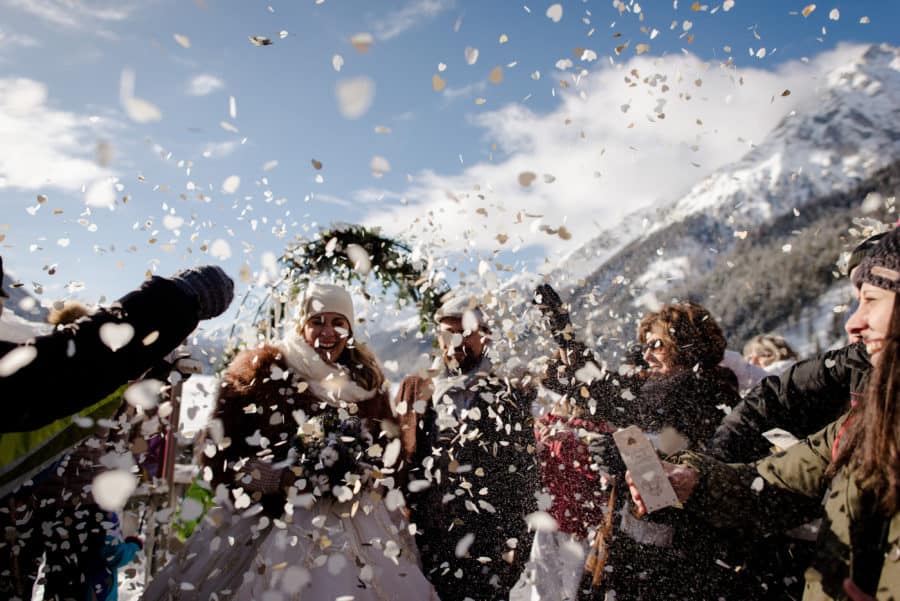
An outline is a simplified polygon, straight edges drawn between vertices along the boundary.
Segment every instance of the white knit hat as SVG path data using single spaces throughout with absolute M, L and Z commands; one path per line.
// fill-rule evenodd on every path
M 446 318 L 457 318 L 467 320 L 472 319 L 481 327 L 487 327 L 486 319 L 475 298 L 470 296 L 456 296 L 445 301 L 434 314 L 434 319 L 437 323 Z
M 351 297 L 347 290 L 337 285 L 312 282 L 300 295 L 297 316 L 298 323 L 303 327 L 310 318 L 322 313 L 336 313 L 345 317 L 352 326 L 354 322 L 354 311 Z

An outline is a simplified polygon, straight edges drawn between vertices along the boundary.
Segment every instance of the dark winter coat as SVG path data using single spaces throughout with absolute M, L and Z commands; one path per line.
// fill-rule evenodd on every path
M 320 413 L 319 401 L 297 376 L 286 381 L 272 374 L 289 370 L 281 351 L 271 344 L 239 353 L 229 365 L 224 374 L 213 417 L 221 427 L 221 434 L 231 442 L 228 446 L 220 449 L 211 457 L 204 455 L 204 465 L 210 467 L 213 473 L 212 484 L 244 488 L 254 502 L 261 502 L 268 514 L 277 517 L 281 515 L 285 502 L 284 487 L 294 483 L 294 476 L 287 467 L 271 473 L 264 469 L 264 464 L 276 463 L 286 459 L 298 425 L 291 413 L 301 410 L 309 417 Z M 379 392 L 372 398 L 359 404 L 359 416 L 374 421 L 392 419 L 387 393 Z M 269 441 L 264 449 L 260 443 L 260 436 Z M 275 477 L 274 486 L 269 486 L 266 480 Z M 248 460 L 259 460 L 257 464 L 249 464 Z M 235 469 L 243 463 L 245 468 Z M 255 486 L 251 479 L 259 481 Z
M 732 462 L 743 462 L 756 460 L 769 454 L 771 445 L 762 437 L 762 433 L 774 428 L 782 428 L 801 438 L 816 432 L 845 412 L 862 395 L 871 367 L 869 359 L 862 342 L 843 347 L 797 363 L 781 375 L 766 378 L 749 393 L 722 422 L 713 439 L 710 450 L 713 456 Z
M 698 519 L 674 508 L 661 510 L 639 521 L 631 516 L 628 491 L 624 483 L 624 467 L 620 460 L 607 462 L 617 479 L 617 505 L 609 557 L 602 585 L 595 598 L 602 599 L 612 590 L 619 601 L 684 601 L 711 601 L 755 598 L 744 577 L 734 572 L 729 549 L 720 533 L 711 534 L 711 530 Z M 622 427 L 634 424 L 653 436 L 671 428 L 687 439 L 690 448 L 703 449 L 718 425 L 726 409 L 738 403 L 737 379 L 729 369 L 717 367 L 695 370 L 681 370 L 673 373 L 629 376 L 606 376 L 595 380 L 587 387 L 589 394 L 597 403 L 597 414 Z M 567 373 L 562 379 L 550 377 L 543 382 L 563 394 L 584 396 L 571 369 L 558 370 L 559 363 L 552 363 L 548 372 L 557 376 Z
M 832 479 L 826 476 L 845 420 L 842 418 L 788 450 L 765 459 L 755 465 L 728 465 L 702 455 L 685 454 L 678 460 L 700 471 L 700 482 L 685 505 L 687 511 L 717 526 L 752 525 L 764 531 L 793 525 L 806 514 L 806 505 L 819 504 L 824 497 L 824 519 L 819 534 L 814 557 L 807 573 L 803 601 L 846 600 L 842 582 L 849 577 L 865 592 L 881 601 L 900 599 L 900 516 L 883 514 L 877 507 L 873 495 L 858 486 L 852 468 L 845 467 Z
M 411 519 L 419 532 L 417 540 L 426 577 L 431 581 L 443 601 L 461 600 L 467 597 L 481 600 L 504 599 L 522 571 L 531 547 L 532 534 L 528 532 L 524 517 L 537 509 L 535 497 L 538 487 L 534 453 L 533 419 L 531 413 L 534 391 L 512 387 L 489 372 L 477 376 L 468 390 L 467 417 L 459 419 L 459 426 L 440 430 L 433 400 L 417 405 L 416 399 L 426 382 L 418 377 L 408 377 L 401 383 L 396 406 L 407 409 L 401 416 L 401 437 L 410 480 L 430 480 L 430 487 L 409 497 Z M 468 535 L 475 535 L 463 556 L 458 557 L 458 543 Z
M 1 432 L 18 432 L 34 430 L 87 407 L 107 396 L 128 381 L 136 378 L 159 361 L 185 339 L 197 325 L 199 307 L 197 299 L 185 293 L 169 280 L 155 276 L 109 307 L 64 328 L 24 344 L 0 341 L 0 363 L 11 352 L 28 353 L 27 347 L 35 348 L 36 354 L 31 361 L 4 377 L 0 376 Z M 127 344 L 115 351 L 102 341 L 100 335 L 101 327 L 107 324 L 128 324 L 134 331 Z

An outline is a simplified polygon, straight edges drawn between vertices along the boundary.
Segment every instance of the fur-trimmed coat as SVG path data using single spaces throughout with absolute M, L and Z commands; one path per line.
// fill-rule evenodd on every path
M 247 490 L 254 501 L 261 501 L 269 514 L 278 515 L 283 508 L 284 498 L 283 488 L 294 481 L 286 467 L 277 474 L 268 473 L 260 466 L 282 461 L 287 457 L 297 425 L 292 413 L 299 410 L 310 416 L 320 413 L 320 402 L 308 388 L 307 383 L 292 373 L 280 349 L 270 345 L 244 351 L 237 355 L 225 372 L 208 436 L 216 441 L 219 433 L 231 443 L 225 446 L 224 438 L 219 444 L 219 449 L 211 458 L 204 454 L 204 464 L 213 470 L 213 485 L 224 484 L 230 487 L 239 486 Z M 380 390 L 374 397 L 358 404 L 360 417 L 369 419 L 369 429 L 377 434 L 381 420 L 393 420 L 387 393 Z M 278 492 L 264 492 L 253 488 L 272 489 L 272 486 L 253 487 L 250 480 L 265 480 L 274 476 L 282 478 L 275 486 Z M 243 461 L 246 469 L 234 470 Z M 257 468 L 250 463 L 258 459 Z M 220 433 L 213 431 L 221 426 Z

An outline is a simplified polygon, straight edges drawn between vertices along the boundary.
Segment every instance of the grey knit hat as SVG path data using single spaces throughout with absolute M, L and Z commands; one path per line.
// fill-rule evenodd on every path
M 852 275 L 853 283 L 858 289 L 864 282 L 892 292 L 900 292 L 900 229 L 895 228 L 881 238 L 865 259 L 862 260 Z

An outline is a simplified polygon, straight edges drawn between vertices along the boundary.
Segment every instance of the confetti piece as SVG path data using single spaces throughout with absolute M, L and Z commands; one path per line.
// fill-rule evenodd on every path
M 498 84 L 503 81 L 503 70 L 501 66 L 496 66 L 489 74 L 488 79 L 491 83 Z
M 340 72 L 344 64 L 344 58 L 339 54 L 334 54 L 332 58 L 332 67 L 336 72 Z
M 390 127 L 385 126 L 381 125 L 376 125 L 378 126 L 375 126 L 374 130 L 376 134 L 390 134 L 392 131 Z
M 471 47 L 466 47 L 464 53 L 466 61 L 468 65 L 473 65 L 477 62 L 479 55 L 479 49 Z
M 507 35 L 505 34 L 501 34 L 499 38 L 499 43 L 502 44 L 506 43 L 509 39 Z
M 101 208 L 113 208 L 116 198 L 116 193 L 112 183 L 108 178 L 93 181 L 87 188 L 85 194 L 85 202 L 87 206 Z
M 159 395 L 163 385 L 161 381 L 153 379 L 146 379 L 133 384 L 126 389 L 124 393 L 124 397 L 127 402 L 133 406 L 146 410 L 155 408 L 159 402 Z
M 358 274 L 365 275 L 370 272 L 372 267 L 371 258 L 366 250 L 360 245 L 351 243 L 347 245 L 345 251 L 353 266 L 353 268 Z
M 190 39 L 187 36 L 180 34 L 175 33 L 173 37 L 174 37 L 175 41 L 185 49 L 190 49 L 191 45 Z
M 457 543 L 455 549 L 455 557 L 460 558 L 465 557 L 469 552 L 470 547 L 474 543 L 475 537 L 474 533 L 466 533 Z
M 229 243 L 223 239 L 216 239 L 210 246 L 209 251 L 210 255 L 219 260 L 222 261 L 229 259 L 232 255 L 231 249 Z
M 518 174 L 518 183 L 523 187 L 529 187 L 536 178 L 537 177 L 535 173 L 528 171 Z
M 221 189 L 226 194 L 234 194 L 240 186 L 240 177 L 236 175 L 229 176 L 223 181 Z
M 641 43 L 636 45 L 636 51 L 638 55 L 640 55 L 650 50 L 650 45 L 645 43 Z
M 15 373 L 32 362 L 37 356 L 38 352 L 36 348 L 32 346 L 19 346 L 8 352 L 0 359 L 0 377 L 8 377 Z
M 869 24 L 871 21 L 869 17 L 868 16 L 864 16 L 860 18 L 859 23 L 862 24 Z
M 315 159 L 311 159 L 311 163 L 314 169 L 319 170 L 321 170 L 323 166 L 322 162 L 319 161 Z
M 375 82 L 368 77 L 362 76 L 355 78 L 347 79 L 340 81 L 336 84 L 336 95 L 340 114 L 346 119 L 354 120 L 363 116 L 370 109 L 375 93 Z
M 381 156 L 376 155 L 372 157 L 370 164 L 370 168 L 374 177 L 379 178 L 383 177 L 384 174 L 390 172 L 391 168 L 389 161 L 385 158 Z
M 97 505 L 107 511 L 117 511 L 122 509 L 137 486 L 137 477 L 122 469 L 117 469 L 100 473 L 93 479 L 91 491 Z
M 229 114 L 231 119 L 236 119 L 237 115 L 236 100 L 234 96 L 229 96 Z
M 133 339 L 135 332 L 133 326 L 127 323 L 104 323 L 99 330 L 99 337 L 104 344 L 114 352 L 124 347 Z
M 788 89 L 785 89 L 781 94 L 782 97 L 786 97 L 790 95 L 791 93 L 792 92 Z
M 525 516 L 526 523 L 528 524 L 529 529 L 541 532 L 554 532 L 558 530 L 558 524 L 554 518 L 548 513 L 544 511 L 537 511 Z
M 281 30 L 279 33 L 279 37 L 280 39 L 284 39 L 289 36 L 289 32 L 285 30 Z
M 548 7 L 546 14 L 547 18 L 554 22 L 558 22 L 562 19 L 563 13 L 563 8 L 561 4 L 557 3 Z
M 373 36 L 369 33 L 364 32 L 353 35 L 350 39 L 351 44 L 359 53 L 365 53 L 369 51 L 374 42 Z
M 735 4 L 735 0 L 725 0 L 723 3 L 722 8 L 723 6 L 723 11 L 727 12 L 729 11 L 733 8 Z
M 439 74 L 434 74 L 432 80 L 432 86 L 435 91 L 439 92 L 446 87 L 446 82 Z
M 153 104 L 145 100 L 135 97 L 134 93 L 136 77 L 134 71 L 130 69 L 123 69 L 120 79 L 120 102 L 129 118 L 138 123 L 146 123 L 158 121 L 162 118 L 161 111 Z
M 256 46 L 268 46 L 274 44 L 270 38 L 263 36 L 259 36 L 251 35 L 247 37 L 251 43 Z
M 816 7 L 816 5 L 814 4 L 810 4 L 808 5 L 802 9 L 801 13 L 803 17 L 808 17 L 811 13 L 815 11 Z

